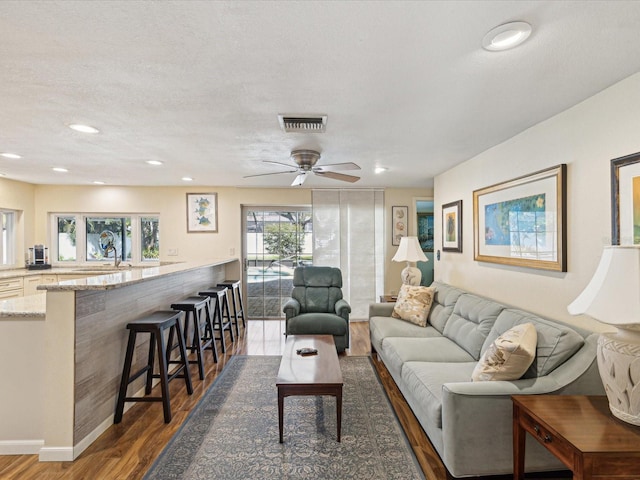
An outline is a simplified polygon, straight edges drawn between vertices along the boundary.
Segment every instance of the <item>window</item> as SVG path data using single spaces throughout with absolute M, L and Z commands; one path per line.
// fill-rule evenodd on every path
M 159 217 L 141 217 L 141 247 L 142 251 L 141 253 L 142 261 L 159 261 Z
M 116 256 L 126 262 L 134 263 L 159 261 L 159 216 L 123 214 L 97 215 L 71 214 L 53 214 L 52 223 L 58 227 L 53 239 L 53 251 L 57 251 L 56 262 L 112 262 Z
M 0 221 L 2 229 L 2 235 L 0 238 L 0 255 L 2 261 L 0 265 L 11 265 L 15 264 L 15 258 L 14 256 L 16 239 L 15 238 L 15 212 L 7 210 L 0 210 L 1 218 L 0 216 Z
M 72 216 L 59 216 L 57 219 L 57 261 L 76 261 L 76 218 Z
M 131 261 L 132 257 L 131 252 L 131 217 L 87 217 L 85 220 L 86 234 L 86 261 L 90 262 L 97 261 L 101 261 L 105 259 L 114 259 L 116 256 L 124 261 Z M 106 248 L 105 238 L 114 248 Z

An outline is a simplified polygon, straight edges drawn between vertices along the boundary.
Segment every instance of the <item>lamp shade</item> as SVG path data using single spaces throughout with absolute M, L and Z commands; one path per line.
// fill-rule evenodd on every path
M 415 262 L 419 261 L 426 262 L 428 260 L 421 248 L 417 237 L 413 236 L 407 236 L 401 238 L 398 249 L 392 260 L 398 262 Z
M 640 328 L 640 247 L 630 246 L 606 246 L 604 250 L 599 264 L 590 282 L 583 291 L 568 307 L 568 312 L 574 315 L 585 314 L 603 323 L 634 329 Z

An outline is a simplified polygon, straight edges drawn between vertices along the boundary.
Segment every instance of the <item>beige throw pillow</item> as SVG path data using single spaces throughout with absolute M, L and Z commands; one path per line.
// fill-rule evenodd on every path
M 472 374 L 473 381 L 480 381 L 515 380 L 521 378 L 534 360 L 536 354 L 537 334 L 535 327 L 532 323 L 523 323 L 515 326 L 505 332 L 496 339 L 482 355 Z
M 422 327 L 426 327 L 427 319 L 433 300 L 435 289 L 431 287 L 402 285 L 391 316 L 413 323 Z

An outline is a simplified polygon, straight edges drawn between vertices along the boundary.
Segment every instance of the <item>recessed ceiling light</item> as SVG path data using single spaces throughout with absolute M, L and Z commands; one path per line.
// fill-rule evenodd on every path
M 193 178 L 191 177 L 186 176 L 181 178 L 183 179 L 181 180 L 188 182 L 193 181 Z
M 106 183 L 103 181 L 94 181 L 91 183 L 98 185 L 103 185 Z
M 150 165 L 157 166 L 162 165 L 163 163 L 163 162 L 156 160 L 147 160 L 146 163 Z
M 388 170 L 388 168 L 384 167 L 376 167 L 374 170 L 375 173 L 378 174 L 379 174 Z
M 13 153 L 6 152 L 4 153 L 0 153 L 0 156 L 11 159 L 18 159 L 22 158 L 21 155 L 20 155 Z
M 484 37 L 482 41 L 483 48 L 490 51 L 500 51 L 513 48 L 523 43 L 530 35 L 532 30 L 531 25 L 525 22 L 510 22 L 496 27 L 488 32 Z
M 64 173 L 68 172 L 68 169 L 61 167 L 53 167 L 52 170 L 57 172 Z
M 0 177 L 4 177 L 7 175 L 4 173 L 0 173 Z
M 70 124 L 69 127 L 70 128 L 76 131 L 83 133 L 90 133 L 92 134 L 99 133 L 99 130 L 96 128 L 88 125 L 80 124 Z

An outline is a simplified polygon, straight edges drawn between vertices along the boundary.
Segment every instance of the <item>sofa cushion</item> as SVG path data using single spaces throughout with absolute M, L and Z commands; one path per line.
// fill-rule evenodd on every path
M 406 337 L 421 338 L 438 337 L 442 336 L 440 332 L 429 326 L 425 327 L 420 327 L 414 324 L 389 317 L 375 316 L 369 318 L 369 325 L 372 348 L 379 352 L 382 350 L 382 343 L 385 338 L 394 337 Z
M 429 423 L 442 429 L 442 403 L 443 387 L 444 383 L 463 382 L 469 382 L 476 361 L 463 363 L 452 363 L 408 362 L 403 365 L 401 375 L 404 386 L 408 394 L 424 408 Z
M 533 324 L 528 322 L 514 326 L 498 337 L 484 352 L 474 370 L 472 376 L 472 381 L 495 381 L 504 380 L 508 381 L 520 379 L 527 370 L 535 358 L 537 338 L 536 330 Z
M 501 312 L 485 342 L 483 351 L 500 335 L 515 325 L 530 322 L 536 327 L 537 336 L 536 357 L 522 378 L 534 378 L 546 375 L 563 363 L 582 347 L 584 340 L 582 336 L 567 326 L 561 323 L 544 319 L 531 313 L 515 309 L 506 309 Z
M 469 353 L 475 360 L 479 359 L 483 345 L 497 318 L 500 313 L 505 307 L 493 301 L 470 294 L 463 294 L 458 298 L 451 316 L 446 322 L 443 334 L 455 342 Z
M 470 362 L 475 360 L 464 349 L 460 347 L 448 338 L 440 336 L 441 337 L 421 338 L 385 338 L 382 342 L 382 350 L 385 364 L 394 377 L 400 374 L 402 366 L 405 362 L 411 361 L 430 362 L 449 362 L 453 363 L 462 362 Z
M 429 287 L 420 286 L 402 285 L 392 313 L 392 317 L 408 321 L 424 328 L 427 322 L 427 317 L 429 313 L 433 299 L 434 289 Z
M 428 317 L 428 323 L 441 333 L 444 331 L 445 324 L 453 312 L 455 304 L 459 297 L 466 292 L 464 291 L 446 284 L 439 282 L 433 282 L 431 285 L 435 290 L 433 302 L 430 313 Z

